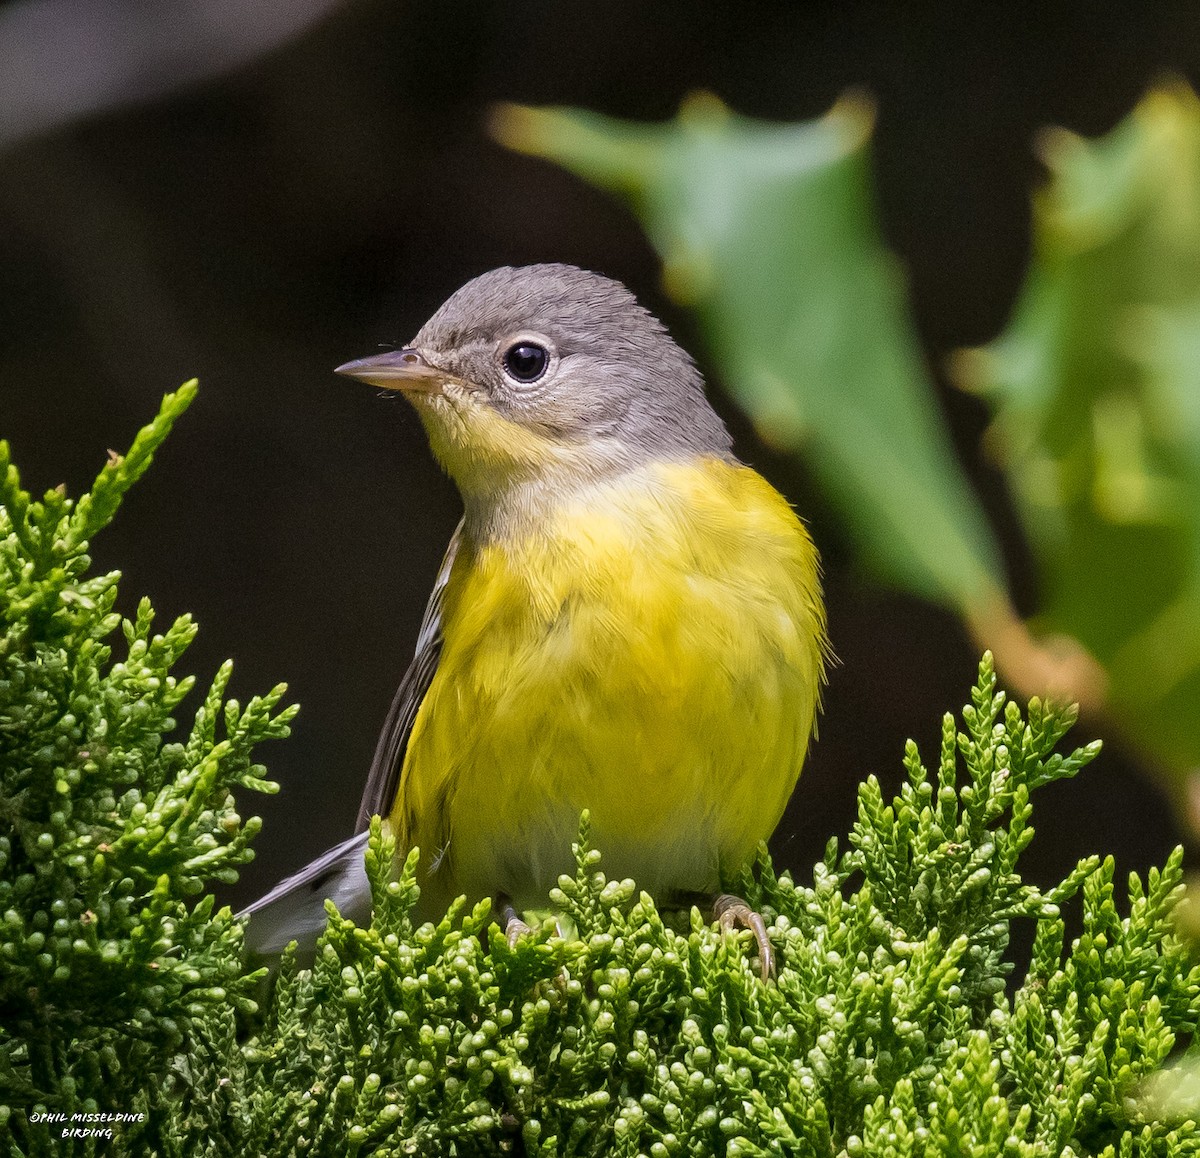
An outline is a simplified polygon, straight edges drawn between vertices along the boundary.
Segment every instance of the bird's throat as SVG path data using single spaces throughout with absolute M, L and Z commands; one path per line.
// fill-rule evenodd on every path
M 579 503 L 581 497 L 622 478 L 644 463 L 644 457 L 617 439 L 592 438 L 584 442 L 570 440 L 510 420 L 488 406 L 476 402 L 434 397 L 416 402 L 435 457 L 454 481 L 463 499 L 465 533 L 477 545 L 534 532 L 559 516 L 564 507 Z

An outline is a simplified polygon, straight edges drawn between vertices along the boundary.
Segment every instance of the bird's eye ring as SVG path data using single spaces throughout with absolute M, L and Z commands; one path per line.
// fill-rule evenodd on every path
M 507 349 L 503 358 L 504 369 L 509 376 L 519 382 L 527 384 L 535 382 L 545 374 L 550 360 L 547 350 L 539 344 L 529 341 L 519 341 Z

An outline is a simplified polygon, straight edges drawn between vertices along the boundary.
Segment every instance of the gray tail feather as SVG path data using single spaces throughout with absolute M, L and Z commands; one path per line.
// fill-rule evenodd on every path
M 341 915 L 365 924 L 371 915 L 371 896 L 364 863 L 368 834 L 363 832 L 337 845 L 276 886 L 237 915 L 249 919 L 244 942 L 251 953 L 265 957 L 278 956 L 291 941 L 296 940 L 301 957 L 311 960 L 316 943 L 326 924 L 325 899 L 333 900 Z

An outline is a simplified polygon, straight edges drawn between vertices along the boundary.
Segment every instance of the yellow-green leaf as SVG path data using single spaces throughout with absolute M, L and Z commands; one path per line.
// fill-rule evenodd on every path
M 874 223 L 869 155 L 872 111 L 862 98 L 843 98 L 826 117 L 806 124 L 772 124 L 735 116 L 711 95 L 691 98 L 673 122 L 636 125 L 577 110 L 501 109 L 494 124 L 498 137 L 512 147 L 550 159 L 630 201 L 662 256 L 667 291 L 699 312 L 720 374 L 766 440 L 786 449 L 801 450 L 846 523 L 862 555 L 891 581 L 978 619 L 1004 600 L 999 557 L 989 528 L 956 460 L 906 313 L 903 281 Z
M 1007 472 L 1038 561 L 1041 583 L 1039 626 L 1077 638 L 1107 672 L 1109 705 L 1126 730 L 1182 790 L 1184 775 L 1200 765 L 1200 101 L 1182 85 L 1153 91 L 1109 136 L 1090 142 L 1058 129 L 1044 135 L 1041 149 L 1052 179 L 1035 201 L 1035 258 L 1009 328 L 995 343 L 960 357 L 960 379 L 997 408 L 990 441 Z

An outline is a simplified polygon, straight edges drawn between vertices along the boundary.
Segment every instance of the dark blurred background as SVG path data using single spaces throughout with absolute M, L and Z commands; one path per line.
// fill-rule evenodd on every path
M 123 450 L 169 389 L 198 374 L 202 393 L 93 553 L 98 567 L 124 571 L 123 610 L 147 593 L 164 620 L 190 610 L 203 628 L 185 664 L 207 681 L 227 655 L 235 658 L 234 694 L 244 698 L 284 679 L 303 706 L 292 740 L 261 752 L 282 793 L 242 804 L 266 819 L 256 861 L 227 899 L 242 903 L 350 831 L 379 726 L 412 649 L 428 589 L 458 515 L 457 496 L 428 454 L 418 422 L 401 401 L 331 375 L 332 366 L 409 338 L 444 297 L 473 275 L 500 264 L 566 260 L 624 280 L 705 364 L 696 325 L 661 294 L 657 259 L 632 217 L 613 200 L 552 166 L 510 154 L 488 138 L 484 121 L 493 101 L 577 105 L 633 119 L 666 119 L 692 89 L 711 89 L 741 114 L 788 121 L 820 115 L 850 85 L 876 96 L 875 188 L 885 235 L 907 271 L 916 323 L 965 461 L 1007 549 L 1017 603 L 1030 610 L 1033 573 L 999 476 L 977 465 L 983 406 L 947 388 L 940 367 L 951 349 L 990 340 L 1005 323 L 1029 257 L 1030 195 L 1041 178 L 1030 141 L 1048 123 L 1092 135 L 1108 130 L 1164 72 L 1200 75 L 1200 10 L 1192 3 L 937 6 L 664 3 L 232 3 L 136 3 L 23 0 L 0 5 L 0 424 L 29 487 L 85 489 L 110 448 Z M 952 615 L 872 586 L 859 572 L 801 464 L 769 453 L 726 400 L 709 366 L 713 398 L 738 436 L 738 449 L 805 513 L 824 556 L 831 631 L 842 664 L 833 671 L 818 742 L 773 847 L 779 863 L 803 872 L 853 820 L 856 782 L 871 771 L 896 784 L 906 736 L 935 761 L 942 711 L 960 707 L 974 679 L 979 654 Z M 1036 814 L 1031 874 L 1048 883 L 1088 852 L 1116 852 L 1121 870 L 1160 863 L 1179 838 L 1159 793 L 1113 743 L 1079 780 L 1046 788 Z M 1099 725 L 1084 721 L 1075 739 L 1090 740 Z

